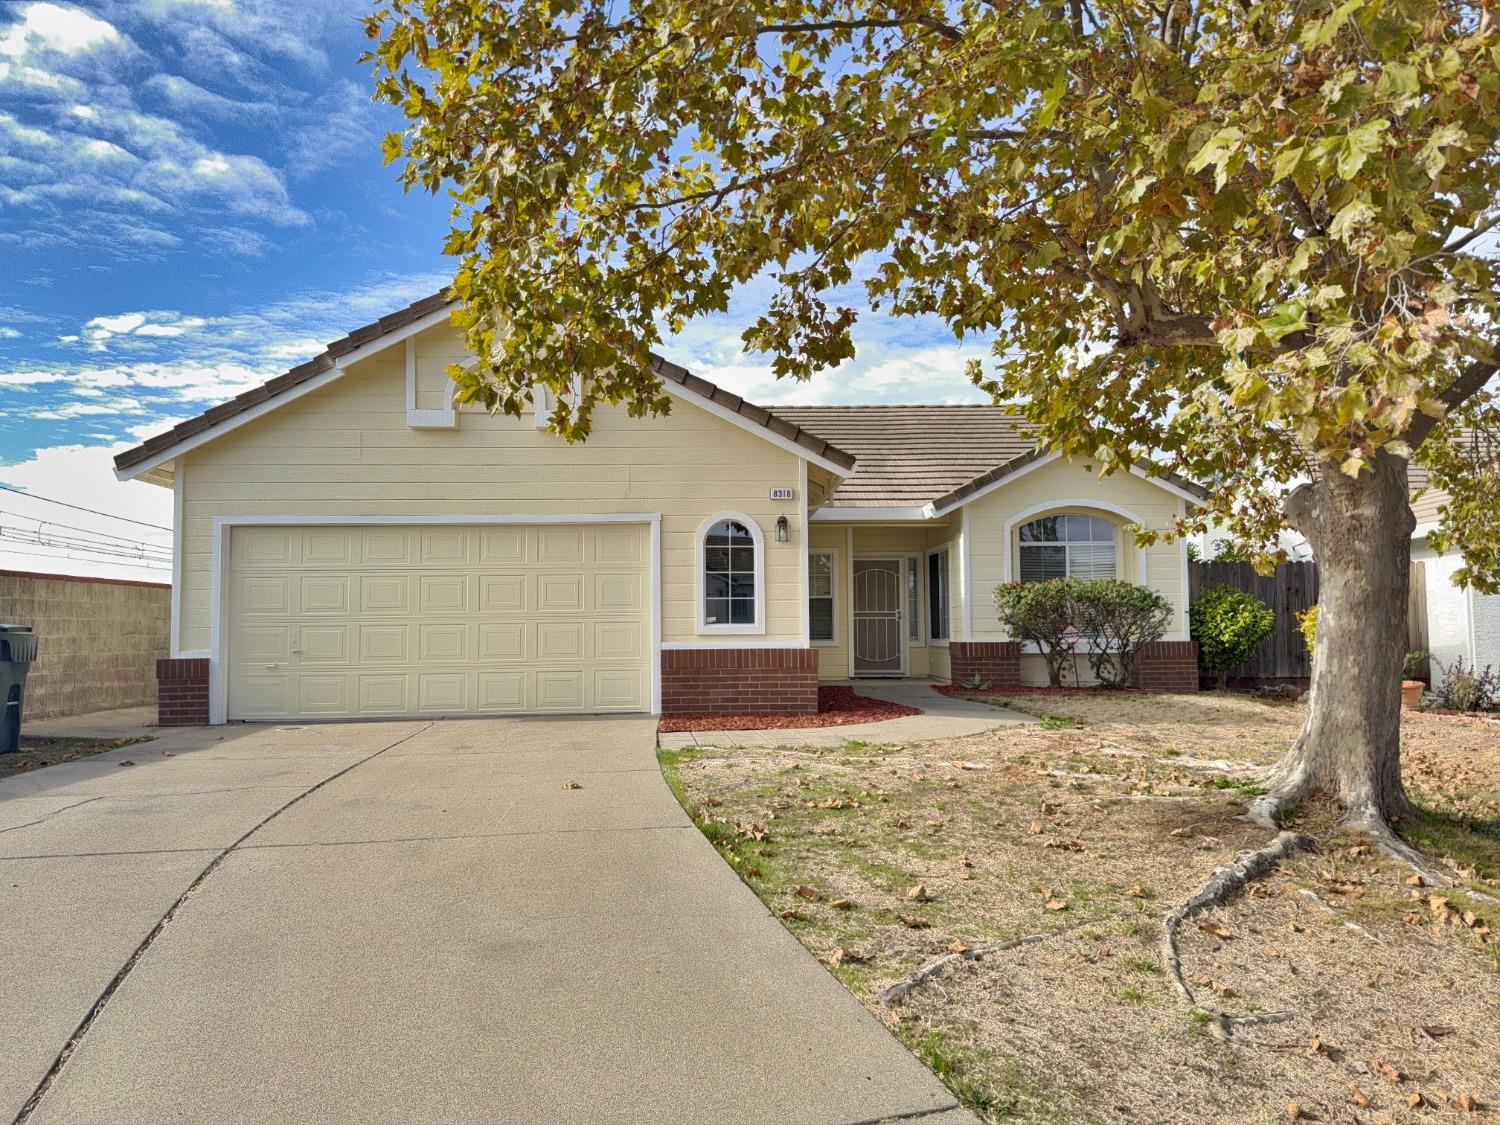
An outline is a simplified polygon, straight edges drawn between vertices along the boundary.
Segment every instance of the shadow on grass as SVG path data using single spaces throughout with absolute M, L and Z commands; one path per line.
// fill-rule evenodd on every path
M 1414 815 L 1399 824 L 1400 833 L 1407 841 L 1428 855 L 1451 858 L 1461 867 L 1475 870 L 1479 880 L 1492 885 L 1500 884 L 1500 818 L 1467 819 L 1448 812 L 1425 807 L 1418 804 Z

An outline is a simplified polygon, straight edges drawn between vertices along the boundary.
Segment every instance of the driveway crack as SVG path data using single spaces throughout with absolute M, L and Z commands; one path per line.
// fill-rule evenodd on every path
M 40 825 L 63 813 L 104 798 L 100 796 L 93 796 L 67 805 L 44 814 L 34 820 L 0 829 L 0 834 L 6 833 Z
M 59 1077 L 65 1065 L 131 972 L 193 894 L 223 862 L 257 832 L 289 809 L 332 782 L 432 728 L 437 722 L 430 722 L 422 727 L 346 766 L 299 793 L 264 817 L 233 842 L 217 853 L 169 907 L 109 982 L 60 1050 L 49 1068 L 13 1120 L 13 1125 L 25 1125 Z

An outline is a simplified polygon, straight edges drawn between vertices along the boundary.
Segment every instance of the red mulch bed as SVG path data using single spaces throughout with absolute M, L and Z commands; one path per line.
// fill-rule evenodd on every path
M 820 686 L 818 690 L 819 710 L 815 713 L 772 713 L 750 714 L 718 713 L 682 713 L 663 716 L 659 728 L 663 733 L 724 730 L 792 729 L 837 726 L 885 720 L 921 714 L 921 709 L 898 703 L 861 696 L 848 686 Z
M 972 697 L 988 697 L 1003 698 L 1024 695 L 1079 695 L 1109 693 L 1133 693 L 1150 694 L 1155 693 L 1155 689 L 1131 688 L 1104 689 L 1097 687 L 1079 687 L 1023 686 L 1014 688 L 998 689 L 991 688 L 981 689 L 966 688 L 955 684 L 935 684 L 932 689 L 943 695 L 967 698 Z

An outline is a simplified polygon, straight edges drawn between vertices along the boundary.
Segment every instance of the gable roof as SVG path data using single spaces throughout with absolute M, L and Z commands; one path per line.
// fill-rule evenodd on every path
M 414 327 L 425 327 L 440 313 L 446 313 L 454 302 L 445 290 L 425 297 L 332 343 L 317 357 L 167 430 L 115 456 L 116 475 L 129 476 L 132 468 L 162 461 L 183 444 L 262 407 L 306 384 L 335 371 L 342 361 L 389 336 Z M 740 420 L 748 428 L 762 428 L 775 438 L 796 445 L 809 456 L 828 463 L 826 467 L 846 471 L 853 469 L 856 458 L 828 441 L 701 378 L 653 353 L 652 370 L 668 384 L 669 393 L 674 385 L 699 405 Z
M 840 483 L 828 503 L 837 507 L 919 507 L 985 473 L 1035 450 L 1034 426 L 1006 414 L 1003 408 L 987 405 L 776 406 L 777 416 L 821 434 L 856 456 L 855 472 Z

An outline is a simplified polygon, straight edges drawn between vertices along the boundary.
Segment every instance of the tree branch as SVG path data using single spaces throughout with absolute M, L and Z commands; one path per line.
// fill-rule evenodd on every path
M 851 20 L 830 20 L 761 25 L 755 29 L 755 34 L 789 34 L 810 32 L 879 29 L 896 29 L 914 25 L 920 26 L 936 32 L 951 42 L 960 41 L 963 37 L 962 31 L 931 16 L 919 16 L 907 18 Z
M 1500 370 L 1500 348 L 1492 341 L 1470 338 L 1462 349 L 1472 360 L 1448 386 L 1434 397 L 1446 408 L 1445 414 L 1461 406 L 1480 391 Z M 1443 419 L 1424 414 L 1418 416 L 1408 428 L 1404 436 L 1411 447 L 1417 449 Z

